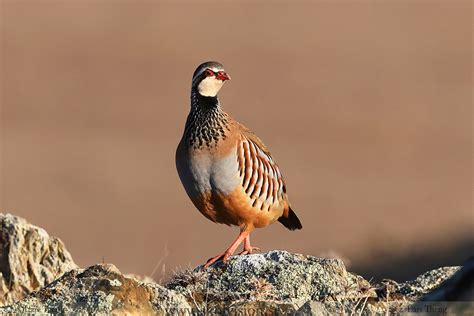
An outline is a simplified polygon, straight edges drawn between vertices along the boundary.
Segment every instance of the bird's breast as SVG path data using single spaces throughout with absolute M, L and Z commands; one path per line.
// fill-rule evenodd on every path
M 238 170 L 238 163 L 236 153 L 237 151 L 236 147 L 229 152 L 224 154 L 220 154 L 212 150 L 192 150 L 181 153 L 178 151 L 176 159 L 176 164 L 180 178 L 187 193 L 192 198 L 212 192 L 226 195 L 233 191 L 239 185 L 240 181 Z
M 236 154 L 237 148 L 235 147 L 231 152 L 224 155 L 219 155 L 214 159 L 211 170 L 210 175 L 210 180 L 211 188 L 215 191 L 221 194 L 225 195 L 229 194 L 234 191 L 236 187 L 240 185 L 240 177 L 238 171 L 238 162 Z

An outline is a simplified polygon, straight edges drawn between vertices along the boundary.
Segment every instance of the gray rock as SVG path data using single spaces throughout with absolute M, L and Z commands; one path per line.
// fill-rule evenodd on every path
M 416 279 L 399 284 L 396 288 L 396 292 L 406 296 L 417 298 L 430 292 L 437 288 L 442 283 L 451 277 L 455 273 L 461 268 L 457 267 L 443 267 L 441 268 L 435 269 L 424 273 L 417 277 Z
M 460 269 L 455 269 L 454 275 L 450 278 L 446 279 L 437 287 L 432 291 L 428 292 L 416 302 L 410 306 L 411 310 L 420 310 L 428 314 L 433 313 L 433 311 L 440 311 L 445 314 L 460 315 L 474 315 L 474 257 L 470 257 Z
M 66 272 L 77 267 L 69 253 L 62 242 L 57 238 L 49 236 L 45 230 L 28 223 L 23 219 L 9 214 L 4 214 L 0 213 L 0 306 L 13 303 L 13 302 L 21 299 L 33 291 L 41 288 L 53 281 Z
M 408 307 L 421 296 L 431 291 L 453 275 L 460 268 L 450 267 L 436 269 L 425 273 L 414 280 L 402 283 L 387 280 L 378 286 L 371 284 L 361 276 L 348 272 L 340 259 L 326 259 L 279 251 L 272 251 L 267 253 L 231 257 L 226 264 L 218 263 L 205 270 L 199 268 L 179 272 L 165 285 L 186 297 L 193 307 L 201 311 L 231 311 L 252 314 L 263 310 L 272 313 L 281 314 L 296 313 L 305 315 L 360 314 L 375 314 L 396 313 L 407 311 Z
M 329 315 L 329 313 L 326 309 L 324 305 L 324 304 L 321 303 L 316 301 L 308 301 L 296 312 L 299 314 L 309 315 L 320 316 Z
M 0 313 L 15 314 L 36 313 L 59 314 L 63 315 L 80 314 L 108 315 L 112 313 L 117 314 L 135 314 L 139 315 L 150 314 L 167 314 L 173 311 L 191 311 L 191 307 L 183 296 L 154 283 L 141 282 L 133 278 L 126 277 L 118 271 L 116 267 L 110 264 L 101 264 L 84 269 L 76 269 L 66 273 L 61 277 L 41 290 L 33 293 L 27 298 L 7 307 L 0 308 Z
M 431 291 L 419 300 L 422 301 L 474 301 L 474 257 L 470 257 L 459 270 L 457 267 L 453 276 L 447 280 L 445 279 L 441 285 L 433 291 Z
M 45 231 L 11 215 L 1 215 L 0 254 L 0 293 L 5 303 L 17 302 L 8 306 L 0 307 L 0 314 L 88 314 L 99 315 L 120 314 L 177 314 L 181 315 L 200 314 L 258 315 L 265 314 L 329 315 L 336 314 L 364 315 L 409 312 L 421 305 L 412 304 L 424 295 L 426 300 L 472 298 L 472 260 L 461 270 L 457 267 L 440 268 L 424 273 L 414 280 L 402 283 L 386 279 L 379 285 L 371 284 L 361 276 L 348 272 L 340 259 L 325 259 L 280 251 L 231 257 L 226 264 L 218 263 L 205 270 L 199 267 L 193 270 L 186 270 L 176 273 L 164 286 L 154 283 L 150 278 L 131 275 L 123 275 L 112 265 L 101 264 L 84 269 L 77 268 L 61 241 L 48 235 Z
M 226 264 L 219 263 L 203 271 L 200 266 L 194 270 L 183 271 L 177 274 L 167 283 L 166 287 L 186 296 L 193 306 L 202 311 L 220 308 L 263 309 L 279 313 L 291 313 L 299 311 L 307 302 L 313 301 L 324 302 L 324 307 L 330 311 L 348 308 L 354 308 L 355 303 L 369 297 L 376 298 L 376 293 L 372 290 L 370 283 L 360 276 L 347 272 L 342 261 L 338 259 L 325 259 L 289 253 L 285 251 L 273 251 L 266 253 L 231 257 Z M 300 311 L 307 310 L 310 306 Z

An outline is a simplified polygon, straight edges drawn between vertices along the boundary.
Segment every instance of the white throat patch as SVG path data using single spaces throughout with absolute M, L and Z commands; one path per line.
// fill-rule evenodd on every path
M 215 97 L 223 85 L 224 81 L 217 79 L 213 76 L 212 76 L 204 78 L 199 84 L 198 87 L 198 91 L 201 95 L 211 97 Z

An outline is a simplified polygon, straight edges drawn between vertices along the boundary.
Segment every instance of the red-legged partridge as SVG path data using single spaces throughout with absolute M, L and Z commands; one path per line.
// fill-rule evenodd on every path
M 248 254 L 258 249 L 250 245 L 250 233 L 253 229 L 268 226 L 277 220 L 290 230 L 301 229 L 302 225 L 290 206 L 283 177 L 276 163 L 262 141 L 246 127 L 239 123 L 222 110 L 217 94 L 225 82 L 231 79 L 219 62 L 207 62 L 200 65 L 193 74 L 191 94 L 191 109 L 186 121 L 185 130 L 176 152 L 176 166 L 181 181 L 189 197 L 200 212 L 213 222 L 239 226 L 240 234 L 225 252 L 212 258 L 205 264 L 206 268 L 221 258 L 225 263 L 243 241 L 244 249 L 240 254 Z

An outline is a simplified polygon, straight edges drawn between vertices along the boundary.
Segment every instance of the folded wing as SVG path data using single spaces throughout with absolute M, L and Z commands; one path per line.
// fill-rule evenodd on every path
M 259 139 L 255 140 L 245 135 L 243 135 L 238 145 L 237 155 L 238 155 L 239 174 L 241 178 L 241 183 L 245 192 L 252 202 L 252 206 L 267 211 L 273 206 L 286 204 L 284 208 L 287 208 L 286 187 L 282 175 L 276 163 Z

